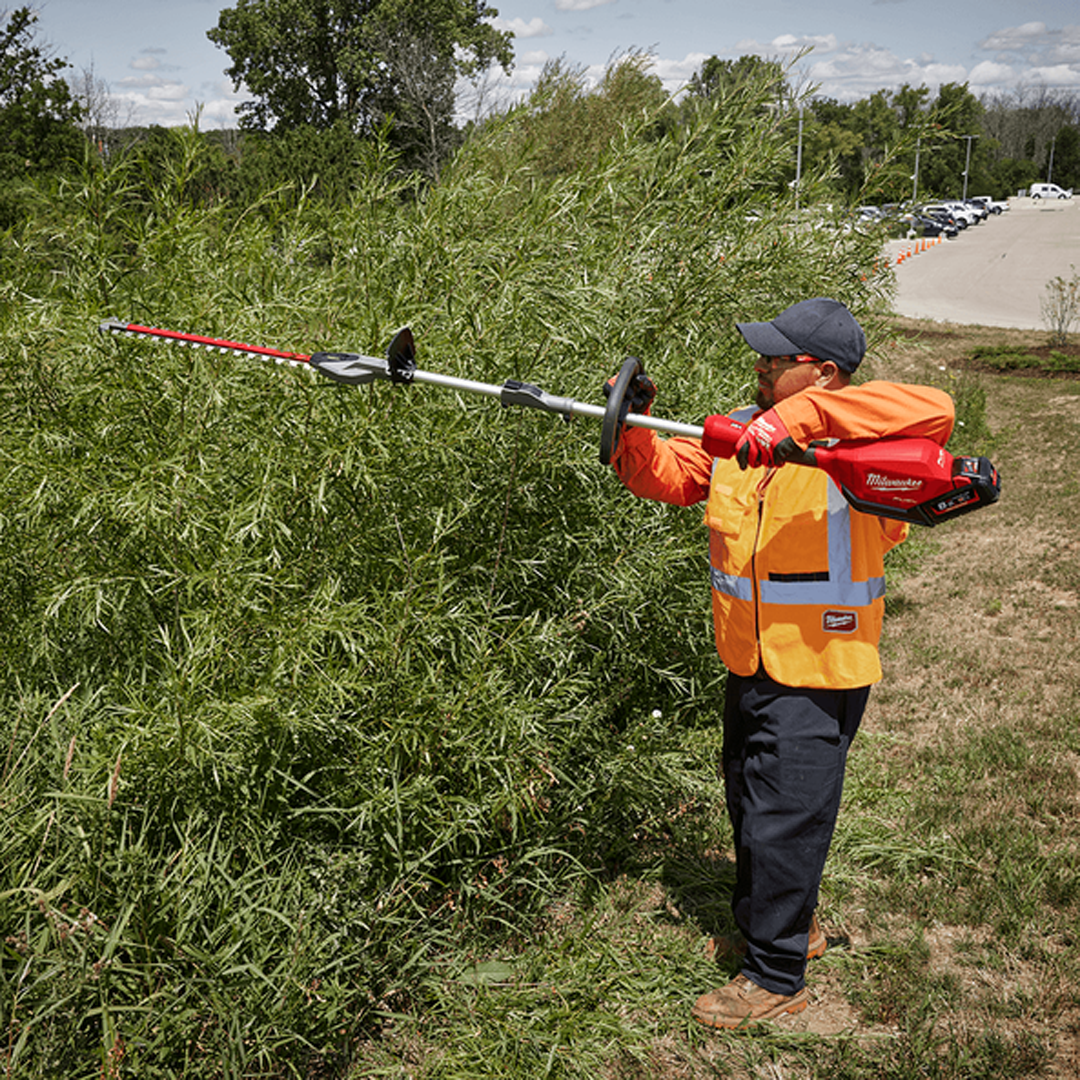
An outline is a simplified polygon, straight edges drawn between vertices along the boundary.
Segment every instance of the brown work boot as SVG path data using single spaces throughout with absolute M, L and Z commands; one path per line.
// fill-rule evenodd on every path
M 725 1029 L 738 1029 L 757 1022 L 803 1011 L 808 1006 L 808 995 L 805 987 L 792 996 L 774 994 L 760 987 L 743 975 L 739 975 L 730 984 L 701 996 L 692 1009 L 693 1017 L 706 1026 Z
M 739 934 L 710 938 L 705 947 L 706 956 L 711 959 L 739 958 L 745 954 L 748 944 Z M 809 930 L 807 960 L 820 958 L 827 950 L 827 940 L 815 914 L 812 918 Z

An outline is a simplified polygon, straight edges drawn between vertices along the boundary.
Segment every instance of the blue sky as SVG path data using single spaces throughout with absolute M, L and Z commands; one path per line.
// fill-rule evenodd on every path
M 1043 86 L 1080 94 L 1080 11 L 1075 0 L 958 0 L 944 5 L 923 0 L 820 0 L 814 5 L 792 0 L 504 0 L 490 0 L 499 13 L 495 25 L 515 32 L 515 67 L 510 76 L 487 88 L 487 101 L 521 94 L 534 82 L 546 59 L 561 58 L 596 78 L 612 58 L 634 49 L 653 56 L 653 70 L 673 93 L 712 55 L 732 59 L 747 52 L 781 60 L 806 47 L 812 50 L 798 66 L 803 81 L 819 85 L 819 92 L 846 102 L 860 99 L 879 89 L 967 81 L 975 94 Z M 68 73 L 76 82 L 88 72 L 110 93 L 115 123 L 182 125 L 200 105 L 202 128 L 235 127 L 234 105 L 243 98 L 224 74 L 230 58 L 205 37 L 225 5 L 219 0 L 37 0 L 39 38 L 74 66 Z

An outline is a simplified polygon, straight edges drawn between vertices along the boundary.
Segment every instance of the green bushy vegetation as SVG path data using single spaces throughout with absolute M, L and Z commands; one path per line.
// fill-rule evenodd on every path
M 591 93 L 577 74 L 556 69 L 523 107 L 475 132 L 432 185 L 405 176 L 387 142 L 299 130 L 283 159 L 274 140 L 252 141 L 240 161 L 197 131 L 150 132 L 142 145 L 24 187 L 0 241 L 0 1004 L 6 1077 L 739 1076 L 775 1071 L 805 1077 L 1033 1077 L 1061 1064 L 1076 1006 L 1070 941 L 1080 895 L 1075 865 L 1075 687 L 1048 705 L 1023 672 L 1069 665 L 1073 579 L 1066 532 L 1031 553 L 1039 568 L 986 573 L 981 529 L 1016 506 L 1019 472 L 1041 458 L 1029 446 L 1006 466 L 1006 500 L 965 533 L 930 530 L 902 548 L 889 573 L 959 544 L 946 640 L 915 592 L 890 601 L 899 630 L 885 657 L 906 675 L 874 692 L 885 727 L 859 736 L 820 909 L 831 936 L 855 923 L 859 949 L 832 948 L 811 974 L 815 1004 L 851 1006 L 839 1037 L 782 1029 L 751 1038 L 688 1029 L 687 1004 L 728 974 L 703 956 L 702 937 L 727 930 L 731 868 L 718 779 L 720 666 L 712 647 L 701 519 L 633 500 L 597 460 L 598 428 L 421 385 L 344 388 L 296 368 L 98 334 L 110 316 L 301 352 L 352 349 L 377 355 L 401 324 L 413 327 L 422 368 L 490 383 L 514 378 L 599 404 L 602 382 L 632 353 L 661 387 L 655 413 L 692 422 L 750 396 L 749 360 L 733 326 L 815 293 L 842 297 L 868 326 L 873 356 L 888 329 L 874 238 L 830 228 L 794 229 L 790 131 L 764 107 L 776 87 L 749 80 L 671 111 L 641 58 L 627 58 Z M 953 452 L 998 454 L 983 383 L 969 373 L 947 381 L 959 414 Z M 1027 573 L 1065 602 L 1032 631 Z M 1039 487 L 1039 515 L 1076 497 L 1068 484 Z M 973 611 L 999 634 L 1000 651 L 970 632 Z M 801 197 L 819 202 L 829 176 L 806 174 Z M 1040 445 L 1035 406 L 1020 430 Z
M 813 293 L 840 296 L 875 327 L 871 241 L 841 232 L 792 233 L 770 177 L 788 147 L 749 86 L 737 108 L 707 103 L 678 131 L 656 129 L 652 85 L 633 62 L 611 79 L 626 103 L 620 124 L 592 145 L 587 168 L 551 172 L 536 133 L 549 105 L 533 101 L 474 136 L 434 187 L 415 187 L 377 140 L 356 161 L 347 198 L 318 199 L 291 185 L 242 202 L 214 197 L 215 156 L 192 130 L 156 160 L 133 154 L 43 183 L 26 196 L 33 210 L 0 237 L 0 486 L 0 710 L 3 975 L 0 999 L 8 1074 L 28 1077 L 334 1075 L 346 1071 L 357 1041 L 397 1010 L 424 1010 L 437 973 L 471 936 L 513 937 L 567 888 L 611 869 L 715 782 L 711 761 L 696 761 L 676 732 L 715 723 L 722 672 L 712 649 L 699 521 L 635 502 L 596 460 L 597 430 L 420 387 L 341 388 L 298 369 L 99 335 L 98 323 L 112 317 L 303 352 L 348 348 L 377 353 L 400 324 L 411 324 L 424 368 L 487 382 L 519 378 L 589 401 L 629 352 L 641 357 L 661 389 L 657 412 L 693 421 L 748 396 L 748 365 L 732 326 Z M 771 214 L 746 215 L 746 203 L 772 190 Z
M 1045 355 L 1040 355 L 1010 346 L 981 346 L 971 352 L 971 359 L 981 365 L 1000 371 L 1029 370 L 1044 371 L 1054 373 L 1071 373 L 1080 372 L 1080 357 L 1055 349 L 1048 349 Z

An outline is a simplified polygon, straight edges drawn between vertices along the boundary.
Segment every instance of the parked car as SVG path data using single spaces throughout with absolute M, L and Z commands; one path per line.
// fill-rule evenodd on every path
M 930 238 L 943 235 L 949 240 L 959 235 L 959 228 L 949 220 L 913 214 L 909 216 L 909 235 L 916 237 L 926 237 Z
M 984 204 L 974 199 L 968 198 L 959 201 L 959 205 L 967 210 L 976 214 L 979 221 L 984 221 L 989 217 L 990 211 Z
M 935 215 L 913 208 L 897 214 L 896 219 L 900 224 L 904 235 L 908 238 L 944 236 L 949 239 L 955 238 L 959 232 L 959 228 L 953 219 L 944 213 Z
M 943 220 L 949 222 L 959 229 L 966 229 L 971 222 L 967 215 L 960 217 L 947 204 L 928 204 L 923 206 L 919 212 L 923 216 Z
M 965 205 L 962 201 L 956 200 L 945 200 L 944 205 L 948 207 L 953 213 L 956 218 L 965 218 L 969 225 L 979 224 L 983 219 L 983 214 Z
M 1071 198 L 1073 193 L 1072 189 L 1062 189 L 1058 185 L 1050 183 L 1039 183 L 1031 186 L 1029 193 L 1033 199 L 1048 198 L 1066 199 Z

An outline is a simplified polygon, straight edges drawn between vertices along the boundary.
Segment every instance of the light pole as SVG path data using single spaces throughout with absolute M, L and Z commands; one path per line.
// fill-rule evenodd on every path
M 917 202 L 918 181 L 919 167 L 919 159 L 921 138 L 917 138 L 915 154 L 915 163 L 914 172 L 911 177 L 914 182 L 912 200 L 913 204 Z
M 967 196 L 967 189 L 970 165 L 971 149 L 972 140 L 980 136 L 967 135 L 965 137 L 967 141 L 967 148 L 965 168 L 963 175 L 964 180 L 963 185 L 963 191 L 962 200 L 966 200 Z
M 1052 138 L 1048 168 L 1047 183 L 1052 183 L 1052 173 L 1054 153 L 1054 148 L 1056 140 L 1056 133 Z

